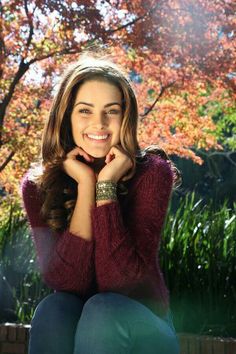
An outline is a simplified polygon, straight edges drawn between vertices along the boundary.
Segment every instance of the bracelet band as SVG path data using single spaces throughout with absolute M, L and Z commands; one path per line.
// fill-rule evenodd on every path
M 117 192 L 116 194 L 117 188 L 117 183 L 112 181 L 106 180 L 108 181 L 100 181 L 96 183 L 96 201 L 103 200 L 117 200 Z

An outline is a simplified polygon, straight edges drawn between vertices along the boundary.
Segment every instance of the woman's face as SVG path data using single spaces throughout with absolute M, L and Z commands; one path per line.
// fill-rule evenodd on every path
M 77 92 L 74 106 L 72 112 L 71 119 L 73 139 L 76 145 L 83 148 L 87 153 L 96 158 L 98 158 L 106 156 L 112 146 L 118 144 L 120 141 L 120 131 L 123 113 L 122 112 L 122 95 L 118 87 L 113 84 L 107 82 L 94 79 L 94 80 L 85 81 L 80 87 Z

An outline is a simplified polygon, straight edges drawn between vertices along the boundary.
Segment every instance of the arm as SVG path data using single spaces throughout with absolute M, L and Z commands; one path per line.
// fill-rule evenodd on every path
M 79 237 L 78 230 L 78 226 L 75 218 L 79 216 L 78 205 L 84 205 L 86 193 L 82 191 L 78 196 L 76 206 L 70 227 L 77 232 L 76 234 L 72 233 L 68 228 L 62 233 L 54 233 L 42 220 L 39 213 L 42 203 L 38 194 L 36 186 L 32 181 L 28 181 L 27 174 L 22 181 L 21 186 L 21 191 L 24 204 L 35 245 L 37 257 L 41 273 L 46 284 L 50 287 L 56 290 L 62 290 L 78 292 L 83 295 L 89 291 L 94 273 L 94 242 L 86 240 L 87 236 L 92 236 L 88 233 L 85 235 L 86 229 L 81 227 L 81 232 L 84 232 L 84 237 Z M 91 199 L 90 202 L 86 201 L 87 216 L 90 212 L 89 208 L 92 203 Z M 83 210 L 83 216 L 85 216 L 85 210 Z
M 159 160 L 157 164 L 144 173 L 136 188 L 136 192 L 129 204 L 130 208 L 124 218 L 118 201 L 105 204 L 98 206 L 92 210 L 92 219 L 94 235 L 96 241 L 95 258 L 97 279 L 100 291 L 130 289 L 146 279 L 151 270 L 156 267 L 156 256 L 159 245 L 161 230 L 164 222 L 169 199 L 172 187 L 173 179 L 172 172 L 167 162 L 163 160 Z
M 78 195 L 76 203 L 70 224 L 69 231 L 76 236 L 81 237 L 88 241 L 92 240 L 92 234 L 91 215 L 90 213 L 91 209 L 95 204 L 95 182 L 88 181 L 85 183 L 80 183 L 78 190 Z

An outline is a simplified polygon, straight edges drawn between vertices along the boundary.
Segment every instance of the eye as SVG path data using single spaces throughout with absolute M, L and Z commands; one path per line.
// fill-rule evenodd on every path
M 92 112 L 88 109 L 83 108 L 85 109 L 81 109 L 80 108 L 79 113 L 84 114 L 89 114 Z
M 120 113 L 120 110 L 114 109 L 112 109 L 107 112 L 105 113 L 107 114 L 116 115 Z

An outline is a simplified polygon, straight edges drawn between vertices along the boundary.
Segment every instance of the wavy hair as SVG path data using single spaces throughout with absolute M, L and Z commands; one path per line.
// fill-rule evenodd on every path
M 127 76 L 122 68 L 107 58 L 99 57 L 86 53 L 81 55 L 79 60 L 75 63 L 69 66 L 62 78 L 57 91 L 54 97 L 50 111 L 43 130 L 40 156 L 37 162 L 31 164 L 29 176 L 36 183 L 42 198 L 43 202 L 40 213 L 43 219 L 49 226 L 53 230 L 59 232 L 66 229 L 72 216 L 77 196 L 77 183 L 63 171 L 62 165 L 67 153 L 76 146 L 72 134 L 71 119 L 71 115 L 75 100 L 76 94 L 80 86 L 87 80 L 102 80 L 113 84 L 118 87 L 122 94 L 123 112 L 123 116 L 120 134 L 120 144 L 124 150 L 131 159 L 133 163 L 133 167 L 123 179 L 118 184 L 118 193 L 127 194 L 127 189 L 124 182 L 128 180 L 135 174 L 137 164 L 145 163 L 147 153 L 151 153 L 159 155 L 169 163 L 174 175 L 174 188 L 177 188 L 181 183 L 181 173 L 170 159 L 165 151 L 156 145 L 151 145 L 141 150 L 137 139 L 138 119 L 138 107 L 135 93 Z

